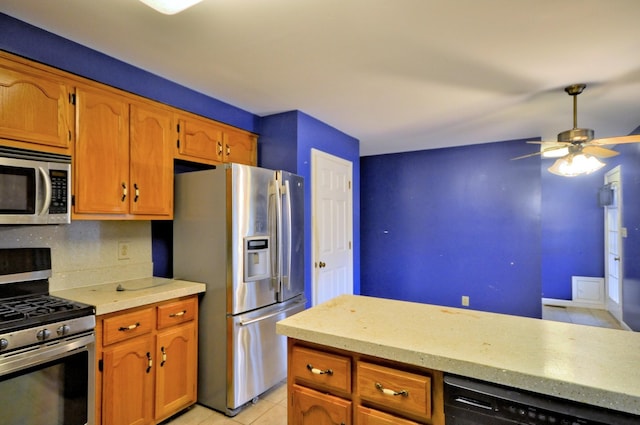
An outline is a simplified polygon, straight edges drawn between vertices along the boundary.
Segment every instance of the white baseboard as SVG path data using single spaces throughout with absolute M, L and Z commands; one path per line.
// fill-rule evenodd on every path
M 555 299 L 549 298 L 542 298 L 542 305 L 554 306 L 567 307 L 586 308 L 606 310 L 606 306 L 599 304 L 590 303 L 571 300 Z

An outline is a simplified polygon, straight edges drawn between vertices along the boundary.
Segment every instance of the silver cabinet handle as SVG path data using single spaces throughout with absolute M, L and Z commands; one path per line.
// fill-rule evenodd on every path
M 140 191 L 138 186 L 137 183 L 134 183 L 134 191 L 135 189 L 134 196 L 134 202 L 138 202 L 137 201 L 140 195 Z
M 164 345 L 163 347 L 162 345 L 161 350 L 162 356 L 162 360 L 160 364 L 161 367 L 163 367 L 166 362 L 167 358 L 167 357 Z
M 407 390 L 395 391 L 390 389 L 384 388 L 382 384 L 381 384 L 377 382 L 375 384 L 376 389 L 383 393 L 387 395 L 398 396 L 398 395 L 406 397 L 410 394 Z
M 325 375 L 323 374 L 329 375 L 333 375 L 333 373 L 332 369 L 321 370 L 321 369 L 314 368 L 311 364 L 307 364 L 306 367 L 311 373 L 319 375 Z
M 140 322 L 136 322 L 136 323 L 125 327 L 121 327 L 117 329 L 120 331 L 127 331 L 132 330 L 140 326 L 141 325 Z

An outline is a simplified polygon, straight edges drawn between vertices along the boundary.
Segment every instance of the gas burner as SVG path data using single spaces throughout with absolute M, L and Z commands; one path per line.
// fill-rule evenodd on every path
M 48 295 L 40 295 L 38 296 L 30 296 L 26 298 L 4 300 L 0 302 L 0 323 L 17 320 L 21 320 L 43 316 L 58 312 L 70 311 L 78 309 L 83 307 L 76 303 Z

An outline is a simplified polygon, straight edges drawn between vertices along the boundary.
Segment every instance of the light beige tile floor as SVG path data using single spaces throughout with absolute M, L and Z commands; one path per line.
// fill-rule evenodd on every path
M 200 405 L 196 405 L 186 412 L 170 421 L 164 422 L 168 425 L 287 425 L 286 392 L 286 382 L 262 395 L 255 404 L 250 405 L 235 416 L 231 418 Z
M 543 305 L 543 319 L 585 325 L 618 329 L 624 329 L 616 319 L 606 310 L 570 307 Z

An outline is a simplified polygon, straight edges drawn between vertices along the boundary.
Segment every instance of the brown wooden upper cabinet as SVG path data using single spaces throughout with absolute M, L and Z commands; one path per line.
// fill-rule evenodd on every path
M 0 137 L 6 145 L 70 155 L 73 139 L 73 106 L 70 100 L 70 95 L 73 90 L 63 79 L 57 76 L 10 59 L 0 53 Z
M 257 166 L 257 136 L 251 133 L 231 128 L 228 128 L 223 134 L 223 142 L 224 146 L 223 157 L 223 161 Z
M 171 219 L 173 215 L 173 157 L 171 148 L 173 139 L 171 111 L 155 104 L 134 101 L 117 93 L 92 87 L 79 87 L 76 91 L 76 142 L 74 160 L 74 219 Z
M 175 153 L 175 158 L 214 165 L 225 162 L 232 162 L 250 165 L 257 165 L 257 135 L 241 130 L 194 115 L 185 113 L 176 115 L 176 123 L 177 137 Z

